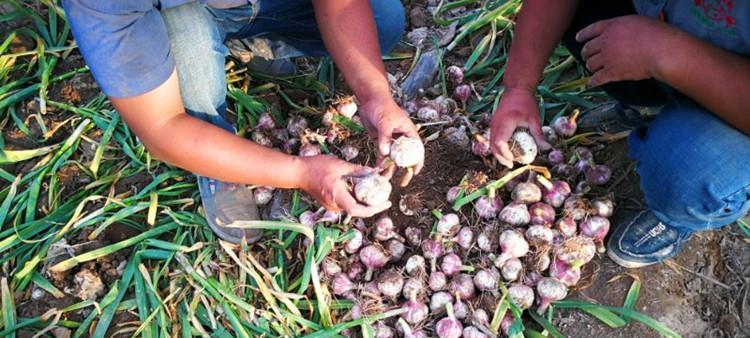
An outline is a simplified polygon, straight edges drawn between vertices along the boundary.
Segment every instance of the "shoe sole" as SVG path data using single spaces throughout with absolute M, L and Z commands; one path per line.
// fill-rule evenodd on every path
M 260 238 L 260 236 L 254 236 L 250 238 L 244 237 L 238 237 L 227 234 L 224 230 L 225 227 L 221 227 L 216 225 L 209 221 L 206 221 L 213 233 L 223 240 L 229 242 L 233 244 L 240 244 L 244 238 L 247 243 L 253 243 L 257 242 Z
M 651 265 L 656 264 L 656 262 L 650 263 L 635 262 L 624 259 L 616 255 L 613 250 L 607 250 L 607 256 L 613 261 L 617 264 L 621 266 L 629 269 L 633 269 L 640 268 Z

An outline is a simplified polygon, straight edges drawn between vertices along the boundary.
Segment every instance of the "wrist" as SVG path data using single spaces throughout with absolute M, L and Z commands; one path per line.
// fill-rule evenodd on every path
M 373 86 L 365 90 L 361 90 L 356 92 L 357 99 L 359 100 L 361 105 L 365 106 L 370 104 L 374 102 L 382 102 L 390 100 L 394 100 L 387 85 L 383 88 L 382 86 Z
M 536 94 L 536 88 L 527 86 L 510 86 L 512 87 L 505 86 L 502 95 L 503 97 L 520 96 L 527 96 L 534 97 Z
M 308 191 L 309 186 L 308 181 L 310 166 L 309 159 L 311 158 L 309 157 L 292 156 L 292 160 L 290 164 L 292 166 L 294 174 L 294 189 L 300 189 L 304 191 Z
M 665 31 L 663 39 L 658 39 L 651 50 L 648 71 L 649 75 L 656 80 L 663 82 L 667 82 L 669 75 L 674 69 L 678 69 L 683 56 L 691 54 L 690 36 L 681 32 L 681 31 L 665 24 Z

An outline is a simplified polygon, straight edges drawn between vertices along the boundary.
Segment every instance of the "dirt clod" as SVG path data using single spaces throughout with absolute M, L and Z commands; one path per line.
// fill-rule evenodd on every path
M 74 294 L 83 300 L 96 300 L 104 291 L 104 285 L 98 274 L 89 270 L 82 270 L 76 274 L 74 278 L 75 287 Z

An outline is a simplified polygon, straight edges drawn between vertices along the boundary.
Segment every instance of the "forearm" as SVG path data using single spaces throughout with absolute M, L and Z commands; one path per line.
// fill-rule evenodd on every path
M 674 28 L 671 37 L 672 43 L 661 44 L 670 47 L 660 52 L 659 59 L 653 72 L 655 78 L 667 84 L 696 101 L 727 122 L 750 136 L 750 114 L 748 110 L 750 103 L 750 59 L 721 49 L 709 43 L 689 35 Z
M 348 85 L 353 91 L 360 101 L 367 101 L 371 98 L 390 96 L 389 87 L 385 73 L 385 68 L 381 58 L 376 26 L 372 10 L 368 0 L 313 0 L 317 21 L 326 47 L 336 64 L 343 74 Z
M 507 68 L 504 78 L 504 86 L 508 89 L 521 89 L 531 91 L 535 90 L 548 59 L 554 49 L 560 41 L 565 31 L 570 24 L 578 2 L 577 0 L 527 0 L 523 3 L 517 22 L 509 56 Z
M 141 133 L 140 137 L 154 156 L 169 163 L 197 174 L 229 182 L 271 186 L 279 188 L 299 188 L 300 161 L 298 157 L 291 156 L 257 144 L 227 132 L 220 128 L 185 114 L 180 114 L 162 122 L 163 126 L 153 128 L 151 132 Z M 158 132 L 163 129 L 169 132 Z
M 302 168 L 300 159 L 261 146 L 186 114 L 180 96 L 177 73 L 173 72 L 169 79 L 163 84 L 149 92 L 136 97 L 122 98 L 111 98 L 112 103 L 126 122 L 154 156 L 169 163 L 198 174 L 230 182 L 272 186 L 282 188 L 296 188 L 300 186 Z

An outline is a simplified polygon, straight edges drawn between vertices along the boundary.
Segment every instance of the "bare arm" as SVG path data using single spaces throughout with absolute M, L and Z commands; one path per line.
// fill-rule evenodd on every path
M 313 0 L 317 20 L 326 47 L 343 74 L 349 86 L 354 92 L 361 104 L 363 122 L 372 136 L 377 138 L 378 146 L 378 161 L 380 167 L 384 159 L 389 153 L 391 140 L 400 135 L 418 137 L 417 128 L 391 96 L 384 65 L 382 61 L 376 26 L 369 0 Z M 411 175 L 405 175 L 400 185 L 405 186 L 411 179 Z M 422 163 L 415 165 L 414 173 L 421 171 Z M 387 170 L 384 175 L 390 176 L 394 170 Z
M 596 85 L 617 81 L 653 78 L 664 82 L 693 99 L 729 123 L 745 133 L 750 134 L 750 115 L 747 111 L 750 101 L 750 59 L 724 50 L 691 35 L 674 26 L 659 20 L 639 15 L 631 15 L 596 22 L 578 32 L 576 40 L 586 42 L 582 50 L 582 57 L 587 61 L 587 68 L 593 73 L 589 84 Z
M 535 92 L 545 65 L 555 47 L 557 46 L 570 23 L 574 14 L 578 0 L 526 0 L 523 4 L 517 22 L 509 56 L 504 82 L 506 89 L 520 89 Z
M 300 188 L 309 193 L 330 210 L 344 210 L 356 217 L 369 217 L 389 207 L 390 203 L 378 206 L 365 206 L 356 202 L 347 189 L 345 178 L 349 175 L 359 175 L 367 173 L 369 169 L 342 161 L 331 156 L 295 157 L 261 146 L 186 114 L 180 96 L 177 74 L 173 72 L 169 79 L 158 87 L 140 96 L 125 98 L 110 98 L 113 104 L 128 125 L 139 137 L 153 155 L 167 162 L 198 174 L 230 182 L 271 186 L 279 188 Z
M 750 59 L 729 52 L 682 32 L 676 33 L 674 45 L 658 62 L 654 72 L 655 78 L 666 83 L 690 97 L 744 133 L 750 135 L 750 113 L 748 109 L 750 103 Z
M 139 96 L 127 98 L 110 98 L 113 104 L 128 125 L 139 137 L 153 155 L 167 162 L 198 174 L 229 182 L 274 186 L 281 188 L 296 188 L 300 186 L 299 169 L 301 164 L 298 158 L 269 149 L 227 132 L 220 128 L 186 114 L 180 97 L 176 71 L 167 81 L 155 89 Z M 267 175 L 270 171 L 276 175 Z
M 347 82 L 360 101 L 367 101 L 373 98 L 390 98 L 389 87 L 385 73 L 385 68 L 381 58 L 380 50 L 373 13 L 368 0 L 313 0 L 317 21 L 326 47 L 344 76 Z

